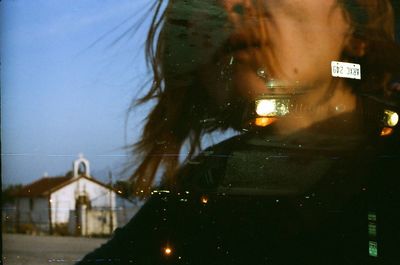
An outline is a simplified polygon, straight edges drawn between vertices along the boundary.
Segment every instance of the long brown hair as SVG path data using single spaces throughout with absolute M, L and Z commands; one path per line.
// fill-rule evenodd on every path
M 388 94 L 387 85 L 393 74 L 398 74 L 400 67 L 399 61 L 400 55 L 400 51 L 399 44 L 395 42 L 394 17 L 392 6 L 390 1 L 370 0 L 341 0 L 340 2 L 348 14 L 350 22 L 353 28 L 353 39 L 350 47 L 353 51 L 345 50 L 345 56 L 353 62 L 361 64 L 363 77 L 361 82 L 353 82 L 352 86 L 356 93 L 364 92 L 371 93 L 381 93 Z M 365 56 L 354 56 L 354 50 L 357 46 L 363 44 L 366 46 Z
M 146 50 L 147 60 L 152 69 L 153 79 L 149 92 L 138 102 L 142 103 L 156 99 L 156 105 L 148 116 L 142 137 L 134 146 L 134 155 L 141 155 L 142 159 L 131 178 L 135 187 L 135 191 L 143 195 L 148 194 L 154 182 L 158 170 L 163 170 L 163 184 L 172 189 L 176 186 L 174 176 L 179 166 L 179 157 L 183 144 L 189 144 L 189 152 L 185 158 L 190 160 L 199 149 L 202 136 L 206 133 L 230 128 L 239 129 L 241 125 L 239 117 L 244 115 L 243 111 L 246 103 L 238 97 L 232 96 L 233 103 L 228 107 L 220 107 L 199 83 L 196 79 L 196 67 L 191 67 L 192 61 L 189 54 L 187 58 L 179 55 L 180 49 L 179 45 L 170 43 L 167 39 L 172 38 L 184 45 L 189 45 L 185 40 L 185 33 L 191 26 L 187 16 L 187 11 L 180 17 L 176 15 L 177 9 L 176 4 L 188 1 L 170 0 L 164 11 L 162 11 L 162 1 L 158 0 L 155 5 L 153 20 L 147 36 Z M 393 73 L 398 73 L 400 57 L 399 48 L 394 39 L 394 16 L 389 0 L 338 0 L 339 4 L 343 6 L 353 28 L 353 42 L 356 47 L 351 47 L 344 51 L 343 57 L 363 65 L 363 80 L 352 84 L 353 89 L 358 93 L 367 92 L 383 93 L 387 83 Z M 360 44 L 366 45 L 366 51 L 364 56 L 357 56 L 355 51 Z M 220 19 L 222 15 L 215 11 L 208 19 Z M 173 30 L 177 26 L 182 29 L 179 33 Z M 211 10 L 209 5 L 203 11 Z

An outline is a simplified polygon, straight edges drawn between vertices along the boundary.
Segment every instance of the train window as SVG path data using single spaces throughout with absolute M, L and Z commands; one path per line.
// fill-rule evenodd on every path
M 87 254 L 78 264 L 377 264 L 391 264 L 398 260 L 400 204 L 400 0 L 152 0 L 148 1 L 132 1 L 131 6 L 141 2 L 145 11 L 121 22 L 114 30 L 132 24 L 111 42 L 118 51 L 115 56 L 130 54 L 134 58 L 124 67 L 136 75 L 125 80 L 121 69 L 115 70 L 122 83 L 130 84 L 121 97 L 136 95 L 129 110 L 136 123 L 130 131 L 127 180 L 116 185 L 115 197 L 125 193 L 141 209 L 123 226 L 119 227 L 105 244 Z M 112 189 L 89 197 L 90 185 L 81 184 L 81 193 L 72 193 L 75 201 L 83 196 L 87 200 L 79 213 L 79 219 L 107 202 L 110 208 L 97 215 L 97 223 L 111 232 L 114 227 Z M 105 13 L 105 17 L 95 16 L 81 22 L 83 26 L 107 19 L 124 10 L 120 7 Z M 89 164 L 77 164 L 76 175 L 85 175 L 91 182 Z M 113 108 L 114 94 L 110 92 L 99 109 Z M 139 57 L 129 48 L 137 46 L 138 39 L 144 43 Z M 50 208 L 62 203 L 46 197 L 43 202 Z M 80 95 L 88 106 L 101 88 L 89 96 Z M 79 224 L 78 232 L 86 231 L 86 222 L 77 221 L 78 215 L 72 222 Z M 116 126 L 102 124 L 102 128 L 95 131 L 100 135 Z M 102 119 L 97 112 L 90 121 L 84 122 L 86 127 Z M 94 49 L 106 37 L 102 36 L 88 50 Z M 75 21 L 67 20 L 73 26 L 72 31 L 80 27 Z M 47 211 L 43 211 L 48 221 L 54 216 Z M 103 78 L 95 85 L 108 84 Z M 65 222 L 62 232 L 69 228 Z
M 274 1 L 188 1 L 154 1 L 153 19 L 147 35 L 147 58 L 152 71 L 152 82 L 141 102 L 155 102 L 145 121 L 145 128 L 133 151 L 142 155 L 131 179 L 139 197 L 152 194 L 140 212 L 123 231 L 130 231 L 129 240 L 141 242 L 136 252 L 120 253 L 121 257 L 136 257 L 160 248 L 164 259 L 193 263 L 243 263 L 253 259 L 255 263 L 286 264 L 297 262 L 323 264 L 325 260 L 332 260 L 332 264 L 342 264 L 350 260 L 364 265 L 372 258 L 386 262 L 396 255 L 392 241 L 398 242 L 398 228 L 392 227 L 400 206 L 396 200 L 399 188 L 397 164 L 400 158 L 398 116 L 400 112 L 399 96 L 400 52 L 398 40 L 398 1 L 365 0 L 349 1 Z M 127 241 L 121 231 L 107 246 Z M 104 255 L 105 247 L 88 255 L 87 259 Z M 174 245 L 174 251 L 157 245 L 159 241 Z M 226 139 L 216 143 L 208 142 L 210 135 Z M 154 241 L 144 243 L 149 235 Z M 152 233 L 154 226 L 159 233 Z

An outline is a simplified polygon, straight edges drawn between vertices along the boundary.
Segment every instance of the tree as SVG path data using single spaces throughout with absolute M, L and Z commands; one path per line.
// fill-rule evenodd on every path
M 9 185 L 4 189 L 2 191 L 1 201 L 1 205 L 3 206 L 8 203 L 14 203 L 16 198 L 18 195 L 18 194 L 23 187 L 23 185 L 21 184 L 15 184 L 13 185 Z

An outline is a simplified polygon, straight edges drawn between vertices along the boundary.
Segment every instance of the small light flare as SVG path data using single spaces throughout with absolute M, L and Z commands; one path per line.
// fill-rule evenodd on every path
M 255 119 L 255 125 L 261 127 L 265 127 L 271 124 L 276 121 L 276 118 L 260 117 L 259 117 Z
M 385 125 L 389 127 L 393 127 L 397 125 L 399 121 L 399 116 L 396 112 L 388 110 L 385 110 L 384 112 L 385 116 L 384 119 Z
M 393 132 L 393 128 L 385 127 L 381 130 L 380 136 L 384 137 L 387 136 L 391 135 Z
M 172 251 L 173 252 L 171 247 L 167 246 L 163 249 L 163 252 L 165 256 L 169 256 L 172 255 Z
M 209 200 L 207 196 L 205 195 L 203 195 L 203 197 L 202 195 L 200 199 L 203 204 L 207 204 Z
M 260 116 L 264 116 L 262 117 L 269 116 L 275 116 L 276 114 L 276 100 L 274 99 L 262 99 L 256 101 L 256 113 Z

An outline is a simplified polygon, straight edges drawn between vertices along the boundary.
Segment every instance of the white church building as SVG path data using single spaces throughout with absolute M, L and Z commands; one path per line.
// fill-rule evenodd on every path
M 92 177 L 90 173 L 90 162 L 81 155 L 78 159 L 73 162 L 73 168 L 65 176 L 55 177 L 50 177 L 46 176 L 28 185 L 24 186 L 19 194 L 17 202 L 16 225 L 18 230 L 22 232 L 79 235 L 86 236 L 111 234 L 116 227 L 124 225 L 136 212 L 139 207 L 118 195 L 118 191 Z

